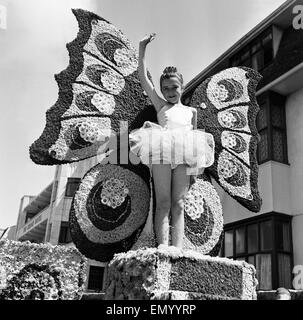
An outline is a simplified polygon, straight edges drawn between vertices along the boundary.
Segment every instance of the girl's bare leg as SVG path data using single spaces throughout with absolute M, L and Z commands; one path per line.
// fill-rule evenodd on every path
M 162 244 L 167 245 L 169 244 L 169 217 L 171 206 L 171 164 L 153 164 L 152 167 L 152 171 L 155 189 L 156 204 L 155 221 L 155 231 L 158 245 Z
M 171 223 L 172 227 L 172 245 L 179 248 L 183 248 L 184 226 L 184 198 L 188 190 L 190 181 L 190 176 L 186 174 L 186 166 L 182 164 L 177 166 L 173 171 L 172 174 L 172 219 Z

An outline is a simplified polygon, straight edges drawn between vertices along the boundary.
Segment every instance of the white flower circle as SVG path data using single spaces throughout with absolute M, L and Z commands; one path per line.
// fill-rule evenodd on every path
M 204 202 L 203 195 L 199 189 L 195 188 L 195 186 L 193 186 L 189 191 L 186 196 L 184 204 L 184 210 L 189 217 L 193 220 L 199 219 L 203 213 L 204 211 Z
M 129 75 L 137 69 L 138 61 L 137 63 L 137 58 L 134 52 L 131 50 L 124 48 L 120 48 L 115 51 L 114 56 L 114 60 L 116 61 L 117 65 L 125 76 Z
M 101 202 L 106 205 L 111 207 L 114 209 L 122 204 L 125 200 L 125 199 L 129 192 L 129 190 L 126 185 L 125 182 L 119 179 L 115 178 L 111 178 L 103 182 L 103 188 L 101 194 Z
M 223 159 L 221 163 L 220 162 L 220 167 L 218 167 L 218 170 L 222 177 L 223 176 L 226 180 L 226 178 L 230 178 L 232 176 L 237 172 L 237 168 L 233 162 L 234 161 L 232 161 L 228 159 Z
M 218 85 L 214 88 L 214 89 L 212 93 L 213 93 L 214 98 L 215 98 L 220 101 L 225 101 L 228 96 L 228 90 L 226 90 L 225 86 L 222 84 Z
M 233 127 L 236 121 L 236 119 L 232 113 L 230 112 L 223 112 L 218 114 L 218 119 L 219 121 L 224 127 L 231 128 Z
M 105 89 L 106 89 L 111 93 L 116 95 L 120 93 L 123 89 L 125 85 L 125 82 L 123 77 L 117 74 L 112 71 L 108 70 L 108 71 L 102 73 L 101 75 L 101 79 L 100 79 Z
M 98 110 L 106 115 L 111 115 L 114 111 L 115 106 L 115 102 L 114 97 L 108 94 L 104 93 L 95 93 L 92 98 L 91 101 L 91 102 Z
M 86 141 L 92 143 L 105 140 L 106 137 L 110 135 L 110 130 L 108 129 L 101 129 L 99 128 L 97 123 L 95 122 L 89 121 L 85 121 L 80 124 L 78 128 L 81 138 Z
M 233 148 L 235 147 L 237 143 L 236 138 L 233 134 L 226 134 L 228 135 L 223 135 L 222 138 L 222 144 L 224 147 Z

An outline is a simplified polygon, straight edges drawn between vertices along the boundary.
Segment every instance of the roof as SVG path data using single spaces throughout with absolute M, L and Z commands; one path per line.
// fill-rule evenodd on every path
M 292 20 L 293 16 L 292 11 L 294 6 L 299 4 L 303 5 L 303 0 L 289 0 L 284 3 L 246 34 L 232 46 L 221 55 L 217 59 L 190 81 L 186 84 L 185 88 L 184 93 L 185 94 L 198 85 L 202 81 L 208 77 L 212 75 L 212 71 L 223 61 L 226 60 L 243 47 L 251 41 L 258 35 L 266 29 L 273 24 L 283 29 L 292 24 Z

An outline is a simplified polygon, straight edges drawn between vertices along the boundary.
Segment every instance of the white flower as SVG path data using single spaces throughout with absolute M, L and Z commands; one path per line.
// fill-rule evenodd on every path
M 84 121 L 86 122 L 82 122 L 78 128 L 81 138 L 86 141 L 92 143 L 94 143 L 98 141 L 103 141 L 109 134 L 110 130 L 108 129 L 102 129 L 98 128 L 97 123 L 90 121 Z
M 106 115 L 111 115 L 114 111 L 115 105 L 115 101 L 113 96 L 105 93 L 100 93 L 95 93 L 92 98 L 91 101 L 91 102 L 98 110 Z
M 108 71 L 101 74 L 101 79 L 100 79 L 104 87 L 105 88 L 111 93 L 115 95 L 119 94 L 123 89 L 125 85 L 125 82 L 123 77 L 112 71 Z
M 224 159 L 220 164 L 218 167 L 218 170 L 221 175 L 226 179 L 226 178 L 230 178 L 232 176 L 237 172 L 237 168 L 232 161 L 228 159 Z
M 234 125 L 236 121 L 236 119 L 232 113 L 228 111 L 224 112 L 222 112 L 218 114 L 218 120 L 221 125 L 228 128 L 232 128 Z
M 120 67 L 121 72 L 126 76 L 134 72 L 137 68 L 138 62 L 137 57 L 134 51 L 126 49 L 127 48 L 120 48 L 122 49 L 117 49 L 114 54 L 114 59 L 116 62 L 118 67 Z
M 203 194 L 199 188 L 197 186 L 193 185 L 186 196 L 184 206 L 185 213 L 193 220 L 199 219 L 203 213 L 204 211 L 204 203 Z
M 221 84 L 221 85 L 216 86 L 212 93 L 213 93 L 214 98 L 216 98 L 216 99 L 221 101 L 225 101 L 228 96 L 228 90 L 226 90 L 225 86 Z
M 111 178 L 103 182 L 103 188 L 101 194 L 101 201 L 102 203 L 112 207 L 114 209 L 119 206 L 123 203 L 129 191 L 126 187 L 125 182 L 116 178 Z
M 233 148 L 235 147 L 237 143 L 236 138 L 233 134 L 227 133 L 229 134 L 222 135 L 222 145 L 225 147 Z

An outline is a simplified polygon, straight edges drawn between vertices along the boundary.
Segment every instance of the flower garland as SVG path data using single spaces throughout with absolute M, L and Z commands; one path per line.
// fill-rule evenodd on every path
M 27 265 L 18 273 L 9 278 L 6 288 L 0 293 L 0 300 L 31 300 L 35 299 L 44 300 L 56 300 L 61 299 L 62 292 L 60 287 L 59 272 L 55 269 L 51 268 L 47 265 L 39 265 L 34 263 Z
M 87 270 L 87 261 L 85 257 L 81 255 L 75 247 L 53 246 L 49 244 L 35 244 L 28 241 L 23 242 L 4 240 L 0 240 L 0 265 L 5 270 L 7 282 L 7 290 L 2 298 L 7 299 L 23 299 L 26 295 L 30 294 L 30 291 L 36 289 L 42 291 L 45 299 L 56 299 L 69 300 L 80 299 L 83 293 Z

